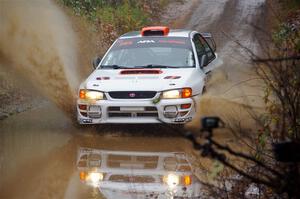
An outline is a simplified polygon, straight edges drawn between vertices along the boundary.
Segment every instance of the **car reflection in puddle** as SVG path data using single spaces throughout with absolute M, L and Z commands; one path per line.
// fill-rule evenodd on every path
M 201 198 L 201 183 L 193 173 L 191 165 L 186 154 L 181 152 L 155 152 L 111 151 L 87 148 L 81 148 L 78 150 L 77 165 L 80 180 L 86 185 L 96 187 L 97 187 L 102 194 L 104 196 L 108 199 L 113 199 L 120 198 L 124 199 L 135 198 L 155 198 L 159 199 L 166 198 Z

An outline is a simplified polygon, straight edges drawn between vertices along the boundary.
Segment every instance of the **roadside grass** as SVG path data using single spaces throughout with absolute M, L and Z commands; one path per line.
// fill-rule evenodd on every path
M 108 38 L 112 42 L 117 36 L 132 30 L 139 30 L 141 27 L 155 23 L 159 17 L 159 13 L 172 1 L 170 0 L 57 0 L 59 3 L 72 10 L 75 15 L 80 16 L 85 18 L 93 24 L 96 31 L 105 32 L 106 36 L 105 38 Z M 183 0 L 176 0 L 181 1 Z
M 295 51 L 293 52 L 289 52 L 289 54 L 293 54 L 298 53 L 300 52 L 300 0 L 280 0 L 280 5 L 282 9 L 277 11 L 277 15 L 279 16 L 278 24 L 274 27 L 272 38 L 273 38 L 273 42 L 278 46 L 283 45 L 288 46 L 290 50 Z
M 150 15 L 139 7 L 130 5 L 128 2 L 127 2 L 115 7 L 111 6 L 107 6 L 100 8 L 96 10 L 94 18 L 92 20 L 97 22 L 103 25 L 111 25 L 115 30 L 118 34 L 122 34 L 126 32 L 134 30 L 139 29 L 143 26 L 149 24 L 151 20 L 150 19 Z
M 76 33 L 78 46 L 80 46 L 78 56 L 79 64 L 81 66 L 79 73 L 82 78 L 87 76 L 91 71 L 91 61 L 96 57 L 101 57 L 117 37 L 129 31 L 140 30 L 142 27 L 150 25 L 157 25 L 164 10 L 169 4 L 175 1 L 183 3 L 186 0 L 54 0 L 64 11 L 69 17 L 72 23 L 73 28 Z
M 284 9 L 291 11 L 292 10 L 296 10 L 300 8 L 300 0 L 282 0 L 280 1 Z

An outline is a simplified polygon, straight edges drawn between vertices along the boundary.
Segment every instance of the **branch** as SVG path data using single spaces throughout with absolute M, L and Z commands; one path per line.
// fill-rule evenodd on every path
M 263 184 L 273 188 L 277 187 L 272 182 L 258 178 L 254 177 L 250 175 L 244 171 L 238 168 L 224 159 L 222 155 L 213 150 L 212 150 L 210 155 L 211 155 L 212 158 L 216 159 L 222 163 L 226 166 L 230 168 L 240 174 L 247 178 L 253 182 L 259 184 Z
M 293 60 L 300 60 L 300 56 L 290 56 L 292 57 L 288 57 L 272 58 L 263 59 L 261 58 L 251 60 L 255 63 L 259 63 L 272 62 L 279 62 Z
M 217 147 L 218 148 L 222 150 L 226 151 L 235 156 L 240 157 L 244 159 L 249 160 L 255 163 L 261 167 L 265 169 L 270 171 L 279 177 L 282 177 L 282 174 L 271 168 L 251 156 L 247 155 L 243 153 L 233 151 L 230 147 L 222 145 L 218 143 L 212 139 L 210 139 L 211 143 Z
M 247 82 L 254 80 L 263 80 L 263 78 L 261 77 L 254 77 L 256 78 L 252 78 L 245 80 L 241 81 L 233 85 L 228 89 L 222 93 L 222 95 L 226 94 L 226 93 L 235 87 Z

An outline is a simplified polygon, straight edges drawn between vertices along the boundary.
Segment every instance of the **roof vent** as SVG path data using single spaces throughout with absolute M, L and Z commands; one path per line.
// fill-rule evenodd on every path
M 149 27 L 144 27 L 141 32 L 141 35 L 144 36 L 164 36 L 168 35 L 170 29 L 168 27 L 164 26 L 153 26 Z

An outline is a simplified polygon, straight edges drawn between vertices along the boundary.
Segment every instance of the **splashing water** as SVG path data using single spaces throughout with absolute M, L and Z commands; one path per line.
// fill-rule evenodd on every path
M 76 38 L 71 25 L 62 11 L 50 0 L 28 0 L 24 1 L 16 0 L 2 0 L 0 3 L 0 63 L 2 59 L 9 60 L 10 65 L 4 67 L 12 67 L 16 73 L 23 75 L 33 82 L 47 97 L 61 108 L 68 113 L 73 110 L 73 105 L 75 90 L 78 86 L 79 80 L 77 72 L 76 47 Z

